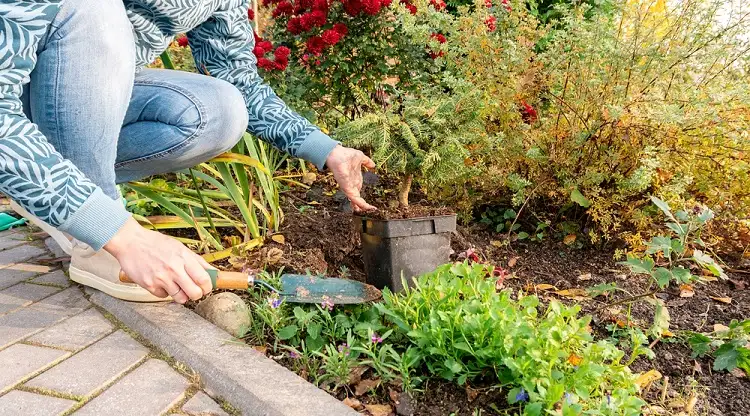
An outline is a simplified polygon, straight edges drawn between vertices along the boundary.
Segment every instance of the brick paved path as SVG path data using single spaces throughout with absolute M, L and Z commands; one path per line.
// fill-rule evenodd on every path
M 27 228 L 0 232 L 0 416 L 27 415 L 41 416 L 74 414 L 79 415 L 227 415 L 216 402 L 198 388 L 196 377 L 185 376 L 191 372 L 184 368 L 179 373 L 165 360 L 129 335 L 127 329 L 109 320 L 86 299 L 80 287 L 67 279 L 63 271 L 46 265 L 39 258 L 52 257 L 40 240 L 30 241 Z

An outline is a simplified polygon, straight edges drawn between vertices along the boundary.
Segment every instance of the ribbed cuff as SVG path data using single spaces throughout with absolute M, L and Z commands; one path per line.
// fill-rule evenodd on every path
M 67 233 L 98 251 L 115 235 L 131 216 L 124 208 L 120 199 L 116 201 L 105 195 L 101 189 L 97 188 L 74 214 L 59 226 L 59 230 Z
M 317 129 L 308 136 L 299 148 L 297 152 L 297 156 L 314 164 L 321 172 L 325 167 L 325 163 L 329 155 L 336 146 L 340 144 L 340 142 L 334 140 Z

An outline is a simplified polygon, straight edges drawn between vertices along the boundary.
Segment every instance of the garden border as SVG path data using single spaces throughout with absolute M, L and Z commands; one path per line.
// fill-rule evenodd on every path
M 159 349 L 198 372 L 207 391 L 226 400 L 244 415 L 315 416 L 359 415 L 355 411 L 254 349 L 248 346 L 185 307 L 174 303 L 133 303 L 120 300 L 93 289 L 85 288 L 91 302 L 111 313 L 115 318 L 140 335 Z

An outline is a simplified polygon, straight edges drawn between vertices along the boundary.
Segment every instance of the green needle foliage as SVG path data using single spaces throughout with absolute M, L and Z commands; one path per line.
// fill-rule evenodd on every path
M 465 162 L 469 155 L 468 146 L 481 141 L 486 137 L 481 111 L 481 100 L 476 92 L 451 95 L 427 95 L 423 98 L 410 99 L 381 113 L 372 113 L 345 124 L 336 130 L 336 137 L 347 145 L 371 151 L 373 160 L 386 171 L 400 175 L 402 179 L 399 194 L 399 204 L 403 207 L 409 207 L 408 196 L 414 179 L 429 185 L 442 185 L 453 182 L 472 172 Z

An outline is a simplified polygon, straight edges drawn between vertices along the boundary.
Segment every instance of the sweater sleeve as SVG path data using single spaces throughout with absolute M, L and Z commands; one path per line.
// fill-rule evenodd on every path
M 311 162 L 322 170 L 328 156 L 338 143 L 289 108 L 260 77 L 257 70 L 257 60 L 253 52 L 255 41 L 248 15 L 249 0 L 233 0 L 223 2 L 223 6 L 208 20 L 187 34 L 197 67 L 201 71 L 215 77 L 229 82 L 236 86 L 244 96 L 249 115 L 248 130 L 283 151 Z
M 36 63 L 36 50 L 39 39 L 45 32 L 50 15 L 54 12 L 41 7 L 30 7 L 25 11 L 24 6 L 4 5 L 0 4 L 0 28 L 11 36 L 3 36 L 0 40 L 0 191 L 12 198 L 30 212 L 45 222 L 66 232 L 97 249 L 101 248 L 119 229 L 129 217 L 122 204 L 114 201 L 108 197 L 77 168 L 57 152 L 33 123 L 24 115 L 21 99 L 24 84 L 29 83 L 29 76 Z

